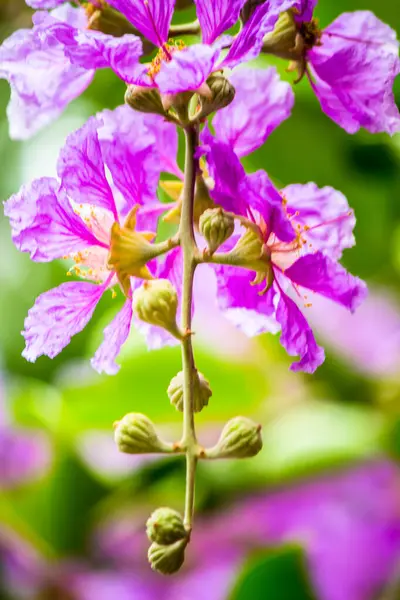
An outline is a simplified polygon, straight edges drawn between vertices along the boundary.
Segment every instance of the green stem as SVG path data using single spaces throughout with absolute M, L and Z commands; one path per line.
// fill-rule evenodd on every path
M 196 35 L 200 34 L 200 25 L 198 20 L 195 20 L 194 22 L 177 25 L 171 25 L 169 32 L 169 36 L 173 37 L 185 35 Z
M 193 394 L 195 366 L 191 335 L 193 284 L 196 263 L 195 258 L 196 246 L 193 228 L 193 212 L 196 174 L 198 167 L 198 162 L 195 155 L 198 139 L 198 129 L 194 126 L 189 126 L 184 130 L 186 143 L 185 172 L 180 229 L 180 240 L 183 256 L 182 320 L 181 325 L 183 331 L 189 333 L 182 342 L 182 366 L 184 377 L 183 417 L 183 435 L 181 443 L 186 451 L 186 462 L 187 466 L 185 510 L 184 519 L 185 525 L 189 533 L 192 528 L 195 488 L 195 474 L 197 462 L 197 443 L 195 430 Z

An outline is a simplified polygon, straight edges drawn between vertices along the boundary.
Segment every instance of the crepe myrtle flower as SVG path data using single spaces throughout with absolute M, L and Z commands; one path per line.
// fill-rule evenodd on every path
M 325 113 L 349 133 L 353 134 L 363 127 L 372 133 L 386 132 L 392 135 L 400 130 L 400 116 L 393 94 L 394 80 L 400 71 L 399 48 L 396 32 L 380 20 L 370 11 L 347 12 L 342 14 L 326 28 L 321 29 L 317 20 L 313 15 L 317 0 L 300 0 L 289 11 L 281 14 L 274 31 L 264 37 L 263 50 L 291 61 L 289 70 L 298 70 L 297 82 L 306 75 Z
M 187 47 L 180 41 L 169 40 L 169 32 L 175 0 L 114 0 L 107 4 L 101 0 L 94 0 L 75 7 L 57 0 L 31 0 L 27 3 L 35 9 L 53 9 L 49 12 L 40 10 L 33 17 L 33 29 L 18 30 L 0 46 L 0 77 L 7 79 L 11 86 L 11 100 L 8 109 L 11 136 L 16 139 L 26 139 L 60 115 L 67 105 L 88 87 L 97 69 L 108 67 L 127 83 L 148 88 L 158 88 L 167 103 L 176 94 L 187 91 L 200 91 L 205 94 L 210 93 L 205 82 L 212 72 L 227 67 L 231 68 L 240 63 L 256 57 L 261 49 L 263 36 L 272 30 L 281 12 L 291 7 L 293 0 L 270 0 L 262 20 L 255 29 L 251 23 L 245 26 L 234 41 L 226 57 L 221 58 L 221 48 L 232 41 L 222 34 L 237 21 L 244 0 L 196 0 L 197 14 L 202 30 L 202 43 Z M 93 11 L 110 10 L 110 6 L 127 19 L 123 27 L 123 31 L 137 31 L 160 50 L 150 64 L 138 63 L 143 48 L 141 39 L 131 32 L 118 37 L 93 29 Z
M 129 333 L 132 317 L 131 287 L 157 274 L 158 265 L 146 264 L 160 253 L 151 241 L 155 236 L 157 219 L 166 207 L 156 200 L 156 190 L 162 159 L 158 159 L 154 131 L 162 138 L 163 128 L 172 126 L 158 117 L 131 112 L 137 120 L 135 130 L 126 131 L 126 123 L 123 114 L 126 106 L 114 112 L 106 111 L 97 118 L 92 118 L 80 129 L 69 136 L 59 158 L 58 165 L 59 179 L 42 178 L 25 185 L 5 203 L 5 213 L 10 219 L 13 241 L 19 250 L 30 253 L 32 260 L 42 262 L 63 258 L 73 259 L 74 264 L 68 272 L 85 280 L 64 283 L 38 297 L 25 322 L 24 336 L 26 343 L 23 355 L 28 361 L 35 361 L 40 355 L 55 356 L 70 342 L 71 337 L 83 329 L 89 321 L 102 295 L 109 289 L 115 297 L 115 286 L 119 284 L 125 297 L 125 304 L 104 332 L 104 341 L 92 360 L 93 367 L 100 372 L 115 373 L 119 368 L 114 362 Z M 159 124 L 153 131 L 145 126 L 149 118 Z M 106 168 L 111 177 L 106 178 Z
M 223 253 L 212 258 L 217 275 L 219 304 L 226 316 L 248 335 L 282 329 L 281 342 L 290 355 L 300 355 L 300 361 L 292 365 L 291 369 L 312 372 L 324 361 L 324 351 L 317 345 L 306 319 L 290 295 L 299 300 L 308 308 L 311 304 L 309 291 L 328 297 L 352 311 L 356 308 L 365 296 L 366 288 L 363 282 L 347 273 L 338 262 L 344 249 L 354 245 L 353 228 L 356 220 L 344 196 L 332 188 L 318 188 L 315 184 L 293 185 L 278 191 L 263 169 L 250 175 L 246 173 L 235 150 L 244 155 L 248 149 L 255 150 L 258 143 L 247 145 L 246 131 L 242 124 L 251 116 L 244 111 L 240 119 L 241 101 L 236 99 L 229 107 L 219 113 L 214 121 L 215 138 L 206 127 L 202 132 L 200 153 L 205 156 L 207 172 L 212 181 L 210 194 L 216 205 L 237 216 L 246 229 L 242 236 L 235 234 L 221 249 Z M 253 99 L 250 109 L 256 113 L 263 109 L 261 94 L 257 105 L 256 90 L 251 88 L 251 79 L 247 84 L 247 91 Z M 264 129 L 273 128 L 282 113 L 270 111 L 264 121 Z M 259 134 L 258 144 L 262 144 L 265 134 Z

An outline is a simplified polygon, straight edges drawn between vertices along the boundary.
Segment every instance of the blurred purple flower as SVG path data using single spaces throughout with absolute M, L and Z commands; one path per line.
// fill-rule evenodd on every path
M 324 298 L 315 298 L 310 316 L 310 320 L 323 339 L 335 350 L 359 370 L 369 376 L 389 376 L 398 374 L 400 359 L 400 309 L 393 298 L 386 292 L 378 290 L 372 290 L 368 297 L 354 315 L 350 315 L 341 307 Z
M 400 554 L 400 472 L 394 464 L 380 460 L 250 499 L 207 519 L 193 533 L 188 562 L 180 578 L 167 581 L 164 586 L 164 594 L 156 597 L 165 600 L 183 599 L 190 593 L 191 600 L 204 598 L 204 581 L 214 582 L 208 587 L 211 600 L 224 600 L 232 587 L 244 558 L 251 549 L 274 546 L 292 541 L 304 547 L 308 561 L 312 581 L 321 600 L 368 600 L 382 588 L 392 574 Z M 141 566 L 147 543 L 141 525 L 127 514 L 123 521 L 116 521 L 103 525 L 96 538 L 96 547 L 103 557 L 126 570 Z M 149 581 L 155 576 L 149 572 Z
M 149 570 L 146 561 L 147 542 L 141 517 L 137 513 L 109 519 L 95 535 L 95 558 L 102 561 L 104 568 L 97 570 L 82 562 L 48 562 L 14 534 L 4 528 L 0 528 L 0 555 L 8 588 L 19 600 L 50 591 L 67 594 L 75 600 L 110 600 L 114 598 L 146 600 L 204 600 L 204 581 L 207 581 L 207 597 L 211 600 L 225 600 L 234 584 L 243 562 L 250 551 L 294 542 L 304 547 L 311 579 L 320 600 L 369 600 L 381 591 L 393 573 L 400 556 L 400 472 L 395 465 L 382 459 L 251 498 L 202 520 L 193 534 L 190 555 L 179 578 L 164 579 Z
M 125 303 L 113 321 L 104 331 L 104 341 L 92 360 L 93 367 L 100 372 L 115 373 L 120 369 L 115 360 L 128 336 L 132 318 L 132 304 L 130 296 L 130 276 L 108 269 L 109 251 L 113 241 L 125 227 L 138 232 L 133 233 L 150 246 L 148 229 L 155 232 L 159 215 L 167 208 L 156 200 L 156 190 L 163 161 L 154 145 L 158 130 L 161 135 L 166 126 L 162 118 L 145 116 L 131 111 L 129 123 L 136 128 L 128 133 L 124 121 L 119 118 L 126 109 L 122 107 L 114 113 L 106 111 L 97 118 L 92 118 L 80 129 L 69 136 L 60 154 L 58 165 L 59 180 L 48 178 L 38 179 L 25 186 L 5 203 L 5 213 L 10 219 L 13 241 L 18 249 L 29 253 L 34 261 L 45 262 L 64 257 L 72 258 L 76 263 L 70 270 L 88 281 L 66 283 L 39 296 L 25 321 L 24 335 L 26 342 L 24 357 L 33 362 L 42 354 L 54 358 L 70 341 L 71 337 L 81 331 L 90 320 L 102 295 L 120 282 L 126 297 Z M 133 281 L 152 276 L 144 267 L 138 270 Z M 172 142 L 164 148 L 163 153 L 173 146 Z M 149 120 L 153 126 L 146 127 Z M 107 177 L 106 168 L 112 179 Z
M 7 489 L 16 487 L 35 480 L 43 476 L 50 469 L 52 455 L 50 441 L 44 433 L 37 430 L 23 429 L 13 425 L 7 409 L 3 382 L 0 378 L 0 489 Z

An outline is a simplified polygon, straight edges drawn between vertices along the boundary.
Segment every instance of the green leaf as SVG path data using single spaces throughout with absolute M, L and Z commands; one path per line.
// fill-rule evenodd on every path
M 239 577 L 229 600 L 317 600 L 312 590 L 306 569 L 304 553 L 300 547 L 286 547 L 280 549 L 261 552 L 250 558 Z

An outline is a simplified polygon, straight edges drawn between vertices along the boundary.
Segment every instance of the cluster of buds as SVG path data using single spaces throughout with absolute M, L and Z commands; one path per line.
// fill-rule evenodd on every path
M 174 94 L 163 94 L 155 87 L 144 87 L 136 85 L 128 85 L 125 96 L 125 102 L 132 108 L 140 112 L 157 114 L 161 115 L 166 119 L 184 126 L 201 122 L 213 113 L 229 105 L 235 97 L 235 89 L 228 79 L 221 73 L 212 73 L 207 80 L 197 91 Z
M 179 570 L 183 564 L 185 551 L 188 541 L 188 534 L 185 528 L 181 515 L 176 511 L 170 508 L 166 508 L 162 507 L 154 511 L 148 520 L 146 525 L 146 529 L 148 538 L 151 543 L 148 553 L 148 558 L 152 569 L 166 575 L 172 574 Z

